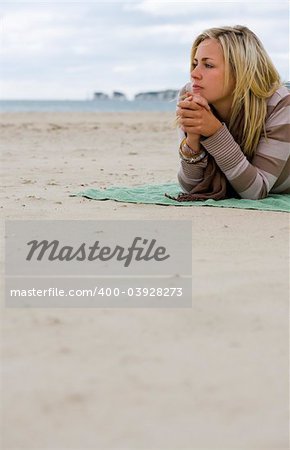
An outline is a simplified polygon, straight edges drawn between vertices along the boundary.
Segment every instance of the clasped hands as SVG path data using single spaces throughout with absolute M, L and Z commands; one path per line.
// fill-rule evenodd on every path
M 186 94 L 186 98 L 178 102 L 178 108 L 176 112 L 177 117 L 177 121 L 182 130 L 188 134 L 200 135 L 201 136 L 208 137 L 214 134 L 222 127 L 222 123 L 218 120 L 212 112 L 206 99 L 200 95 L 187 92 Z

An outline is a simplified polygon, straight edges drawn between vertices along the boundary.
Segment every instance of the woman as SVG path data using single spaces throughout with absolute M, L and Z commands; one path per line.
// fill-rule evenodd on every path
M 270 193 L 290 193 L 290 94 L 287 88 L 282 84 L 278 73 L 257 36 L 246 27 L 241 26 L 208 29 L 198 36 L 193 44 L 191 55 L 191 81 L 180 92 L 177 110 L 177 120 L 179 125 L 181 166 L 177 177 L 184 193 L 178 196 L 178 200 L 183 201 L 211 198 L 218 199 L 233 196 L 250 199 L 262 199 Z

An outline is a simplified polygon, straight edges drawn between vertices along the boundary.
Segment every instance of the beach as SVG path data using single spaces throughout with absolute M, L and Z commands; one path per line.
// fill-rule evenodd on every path
M 2 449 L 142 449 L 146 450 L 177 449 L 284 449 L 288 448 L 288 377 L 289 217 L 286 213 L 240 209 L 132 204 L 110 201 L 99 201 L 70 196 L 86 189 L 176 182 L 179 162 L 174 114 L 169 112 L 129 113 L 1 113 L 2 183 L 5 187 L 2 197 L 2 236 L 4 236 L 4 220 L 164 220 L 190 220 L 192 224 L 192 309 L 80 308 L 6 309 L 3 294 L 1 315 L 2 431 Z M 2 243 L 2 266 L 4 272 L 4 237 Z

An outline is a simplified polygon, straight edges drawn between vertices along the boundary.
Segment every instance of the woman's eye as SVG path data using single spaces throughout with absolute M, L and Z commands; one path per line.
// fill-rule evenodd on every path
M 204 66 L 207 68 L 212 68 L 214 67 L 210 64 L 205 63 Z M 192 70 L 197 67 L 197 64 L 196 63 L 192 63 Z

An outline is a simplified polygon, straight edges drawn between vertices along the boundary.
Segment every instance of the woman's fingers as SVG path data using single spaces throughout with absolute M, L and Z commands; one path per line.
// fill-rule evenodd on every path
M 202 106 L 208 110 L 209 112 L 210 110 L 210 108 L 208 103 L 206 99 L 203 97 L 197 94 L 198 95 L 193 95 L 192 100 L 193 101 L 201 106 Z
M 201 109 L 195 110 L 190 109 L 178 108 L 176 112 L 176 115 L 180 118 L 200 118 L 201 116 Z
M 178 103 L 178 107 L 192 109 L 194 110 L 199 109 L 202 107 L 210 111 L 210 108 L 208 104 L 207 100 L 199 95 L 192 95 L 192 94 L 182 100 Z
M 201 124 L 201 120 L 199 119 L 194 120 L 194 121 L 191 119 L 182 119 L 180 122 L 181 126 L 189 127 L 193 127 L 194 125 L 194 127 L 202 125 Z
M 180 108 L 195 110 L 200 109 L 202 106 L 196 103 L 191 100 L 187 99 L 180 101 L 177 106 Z

